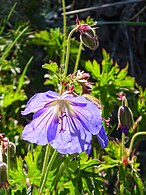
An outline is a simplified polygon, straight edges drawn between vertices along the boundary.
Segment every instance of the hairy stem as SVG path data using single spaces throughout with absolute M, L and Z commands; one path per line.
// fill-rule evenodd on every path
M 9 139 L 7 143 L 8 144 L 7 149 L 7 175 L 9 178 L 10 166 L 10 148 Z
M 51 192 L 52 195 L 53 193 L 53 192 L 57 194 L 57 186 L 59 181 L 62 176 L 65 169 L 66 164 L 64 163 L 66 162 L 62 162 L 60 166 L 57 174 L 53 184 L 53 188 Z
M 75 65 L 74 70 L 74 72 L 77 71 L 79 64 L 81 53 L 82 49 L 82 45 L 83 45 L 81 41 L 80 42 L 80 43 L 77 56 Z
M 69 61 L 70 47 L 70 41 L 72 36 L 75 31 L 76 33 L 76 31 L 78 27 L 76 27 L 69 33 L 67 41 L 67 45 L 66 58 L 65 65 L 64 76 L 68 75 L 67 74 Z
M 122 133 L 122 141 L 121 154 L 121 158 L 125 157 L 124 156 L 125 144 L 125 135 L 126 134 Z
M 67 35 L 66 30 L 66 13 L 65 0 L 62 0 L 63 15 L 63 51 L 62 55 L 61 64 L 64 64 L 65 60 L 66 46 L 66 33 Z
M 124 173 L 125 167 L 121 164 L 119 167 L 119 174 L 120 188 L 120 195 L 123 195 L 124 193 L 125 184 Z M 125 152 L 125 135 L 126 134 L 122 133 L 122 139 L 121 154 L 121 161 L 123 161 Z
M 2 150 L 2 145 L 0 143 L 0 163 L 4 162 L 3 161 Z
M 132 151 L 132 150 L 134 143 L 135 139 L 139 136 L 144 135 L 146 135 L 146 132 L 138 132 L 134 134 L 131 140 L 129 148 L 128 157 L 129 157 Z
M 40 187 L 40 195 L 43 193 L 43 190 L 45 186 L 47 179 L 48 174 L 51 169 L 53 164 L 56 159 L 58 153 L 55 149 L 54 152 L 51 158 L 47 167 L 45 171 L 44 177 L 42 183 Z
M 48 163 L 49 159 L 50 149 L 50 144 L 48 144 L 46 148 L 46 150 L 43 164 L 42 173 L 40 185 L 41 186 L 45 175 Z

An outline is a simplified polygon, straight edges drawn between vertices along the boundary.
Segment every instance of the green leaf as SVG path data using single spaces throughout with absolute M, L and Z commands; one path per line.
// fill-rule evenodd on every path
M 95 159 L 90 158 L 88 161 L 84 162 L 81 161 L 80 169 L 84 169 L 90 167 L 92 167 L 96 165 L 96 167 L 99 163 L 99 161 Z
M 17 35 L 15 39 L 6 47 L 4 52 L 3 53 L 2 58 L 7 58 L 11 50 L 20 38 L 28 29 L 30 27 L 26 26 L 22 31 L 21 26 L 20 26 L 16 29 L 15 34 Z
M 10 178 L 9 180 L 10 184 L 15 186 L 14 190 L 16 191 L 18 190 L 22 191 L 24 187 L 25 189 L 26 187 L 26 178 L 29 178 L 31 183 L 32 184 L 38 186 L 40 182 L 41 171 L 38 168 L 38 164 L 39 156 L 41 152 L 41 148 L 43 147 L 37 147 L 33 155 L 31 152 L 28 152 L 26 158 L 25 156 L 25 160 L 21 160 L 23 159 L 20 157 L 16 159 L 16 165 L 13 165 L 12 169 L 10 171 Z M 25 163 L 25 167 L 24 169 L 24 165 Z
M 42 66 L 44 68 L 54 73 L 55 74 L 56 74 L 58 70 L 58 66 L 56 62 L 50 62 L 48 65 L 47 63 Z
M 95 59 L 93 62 L 92 64 L 92 62 L 88 60 L 85 64 L 85 67 L 87 71 L 91 72 L 91 73 L 93 77 L 94 78 L 99 79 L 101 77 L 100 72 L 100 66 Z
M 15 89 L 13 85 L 6 85 L 1 87 L 3 95 L 1 98 L 0 102 L 1 106 L 3 106 L 5 108 L 12 104 L 13 102 L 18 101 L 23 101 L 27 98 L 25 94 L 24 90 L 21 89 L 19 92 L 20 93 L 16 93 Z
M 16 97 L 20 92 L 20 90 L 24 84 L 24 81 L 25 77 L 28 67 L 32 61 L 33 59 L 33 57 L 31 57 L 27 63 L 19 79 L 18 85 L 16 93 Z
M 136 183 L 138 187 L 140 194 L 140 195 L 144 195 L 144 185 L 141 179 L 138 174 L 138 172 L 137 174 L 136 172 L 132 174 L 132 176 Z
M 23 188 L 27 187 L 26 186 L 26 182 L 25 178 L 26 179 L 23 169 L 23 161 L 21 157 L 17 158 L 16 159 L 16 165 L 15 169 L 13 166 L 10 170 L 9 179 L 10 186 L 11 185 L 13 186 L 13 190 L 15 191 L 20 190 L 22 193 Z M 15 185 L 15 189 L 14 187 Z
M 105 148 L 105 150 L 108 154 L 110 156 L 105 156 L 104 159 L 106 158 L 110 158 L 114 160 L 114 159 L 117 160 L 121 160 L 121 154 L 120 156 L 121 148 L 121 144 L 118 143 L 114 141 L 110 141 L 109 139 L 108 146 L 109 147 Z M 110 159 L 105 160 L 108 162 L 109 160 Z
M 40 32 L 35 33 L 35 36 L 38 38 L 40 38 L 46 41 L 49 41 L 50 39 L 49 32 L 45 30 L 41 30 Z
M 25 161 L 27 165 L 28 170 L 27 177 L 30 178 L 31 182 L 35 185 L 39 185 L 40 181 L 41 171 L 37 169 L 38 159 L 41 151 L 41 147 L 37 147 L 34 154 L 33 154 L 30 152 L 28 152 L 26 158 L 25 156 Z

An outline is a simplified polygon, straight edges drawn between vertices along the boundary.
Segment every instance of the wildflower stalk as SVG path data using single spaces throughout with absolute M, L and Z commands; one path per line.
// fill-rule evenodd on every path
M 125 165 L 121 164 L 119 167 L 119 175 L 120 189 L 119 187 L 120 193 L 118 194 L 122 195 L 125 194 Z
M 70 44 L 71 38 L 74 32 L 77 32 L 75 31 L 79 28 L 78 27 L 74 27 L 76 28 L 72 29 L 72 32 L 71 30 L 68 36 L 67 43 L 66 57 L 65 64 L 64 76 L 68 75 L 67 74 L 69 61 L 70 48 Z
M 119 174 L 120 188 L 120 195 L 123 195 L 124 193 L 125 179 L 124 175 L 125 171 L 125 168 L 122 163 L 119 167 Z M 125 153 L 125 135 L 126 134 L 122 133 L 122 139 L 121 154 L 121 161 L 123 161 Z
M 40 185 L 41 186 L 45 175 L 48 163 L 49 159 L 50 150 L 51 148 L 49 143 L 46 148 L 46 150 L 43 164 L 42 173 Z
M 49 162 L 49 165 L 48 163 L 49 154 L 49 150 L 50 152 L 49 146 L 47 146 L 45 156 L 42 172 L 42 175 L 40 185 L 40 193 L 41 195 L 45 186 L 48 174 L 51 169 L 52 166 L 56 158 L 58 152 L 55 150 Z M 70 47 L 70 41 L 73 34 L 77 29 L 77 27 L 75 27 L 69 34 L 68 36 L 67 43 L 66 59 L 65 63 L 65 67 L 64 76 L 68 75 L 67 74 L 69 61 Z M 62 4 L 64 12 L 64 16 L 65 14 L 65 2 L 66 1 L 62 0 Z M 66 24 L 66 19 L 64 19 L 64 23 L 65 27 L 64 28 L 66 34 L 66 26 L 65 22 Z M 66 36 L 64 33 L 64 41 L 66 40 Z M 61 89 L 60 91 L 62 91 L 62 86 Z M 64 44 L 65 45 L 65 41 Z M 65 46 L 63 47 L 65 48 Z M 48 166 L 46 165 L 48 164 Z
M 62 0 L 63 15 L 63 51 L 62 55 L 61 64 L 63 64 L 65 60 L 66 46 L 66 13 L 65 0 Z
M 81 40 L 80 43 L 77 56 L 75 65 L 74 70 L 74 72 L 77 71 L 80 59 L 82 48 L 82 46 L 83 44 Z
M 129 157 L 132 151 L 133 146 L 134 142 L 137 137 L 142 135 L 146 135 L 146 132 L 138 132 L 134 134 L 131 140 L 129 148 L 128 157 Z
M 7 143 L 8 144 L 7 149 L 7 175 L 9 178 L 10 166 L 10 148 L 9 139 Z
M 118 194 L 122 195 L 125 194 L 125 166 L 124 166 L 121 164 L 119 168 L 119 174 L 120 188 L 120 193 Z
M 50 195 L 53 194 L 53 191 L 56 195 L 57 193 L 57 186 L 60 179 L 61 178 L 66 166 L 65 162 L 62 162 L 57 173 L 55 180 L 53 184 L 53 188 L 50 194 Z
M 125 157 L 124 156 L 125 146 L 125 135 L 126 134 L 122 133 L 122 141 L 121 154 L 121 158 Z
M 63 42 L 63 52 L 62 56 L 61 63 L 64 63 L 65 59 L 65 52 L 66 54 L 65 72 L 65 76 L 67 75 L 69 59 L 70 45 L 70 40 L 72 35 L 75 31 L 74 29 L 71 31 L 68 37 L 67 44 L 67 54 L 66 51 L 66 43 L 65 45 L 66 41 L 66 15 L 65 0 L 62 0 L 63 16 L 63 33 L 64 37 Z M 57 155 L 57 151 L 55 150 L 50 160 L 50 162 L 49 159 L 50 147 L 49 143 L 46 148 L 45 156 L 42 170 L 42 175 L 40 185 L 40 195 L 43 191 L 44 187 L 45 186 L 47 177 L 50 170 L 54 161 L 55 160 Z M 61 86 L 60 95 L 62 92 L 62 88 Z M 48 163 L 48 162 L 49 160 L 49 164 Z M 47 163 L 48 165 L 47 167 Z
M 54 152 L 51 158 L 47 167 L 45 171 L 44 177 L 42 183 L 40 187 L 40 195 L 43 193 L 43 190 L 45 186 L 48 174 L 51 169 L 54 162 L 56 158 L 58 153 L 57 150 L 54 150 Z
M 0 143 L 0 163 L 4 162 L 3 161 L 2 151 L 2 147 Z

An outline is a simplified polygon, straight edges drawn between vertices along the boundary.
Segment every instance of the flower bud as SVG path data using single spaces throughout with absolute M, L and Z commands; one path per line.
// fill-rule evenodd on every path
M 134 119 L 133 121 L 133 115 L 131 109 L 127 106 L 123 105 L 119 107 L 118 114 L 118 130 L 119 128 L 121 129 L 123 133 L 127 134 L 129 130 L 133 125 L 133 123 Z
M 98 38 L 94 31 L 95 28 L 93 28 L 87 24 L 81 24 L 77 15 L 76 22 L 78 31 L 81 33 L 80 36 L 80 38 L 82 42 L 84 45 L 92 50 L 96 50 L 98 48 L 99 44 Z
M 89 30 L 83 33 L 81 33 L 80 38 L 82 42 L 84 45 L 92 50 L 96 50 L 98 48 L 99 44 L 98 38 L 96 34 L 95 36 L 93 30 Z
M 5 187 L 9 186 L 8 185 L 7 176 L 7 167 L 6 163 L 0 162 L 0 188 Z

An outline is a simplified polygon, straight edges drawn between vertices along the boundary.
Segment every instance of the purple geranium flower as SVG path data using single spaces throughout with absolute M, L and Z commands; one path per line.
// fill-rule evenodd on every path
M 49 142 L 53 148 L 54 148 L 58 151 L 63 154 L 67 154 L 80 153 L 83 151 L 88 151 L 90 147 L 92 138 L 92 134 L 97 136 L 97 137 L 103 149 L 108 145 L 108 139 L 104 129 L 102 125 L 101 111 L 99 110 L 95 104 L 81 96 L 75 97 L 71 95 L 67 94 L 60 95 L 52 91 L 48 91 L 44 93 L 39 93 L 33 96 L 28 102 L 25 109 L 22 113 L 24 116 L 34 111 L 33 119 L 30 123 L 26 125 L 24 129 L 22 134 L 22 138 L 27 141 L 41 145 L 45 145 Z

